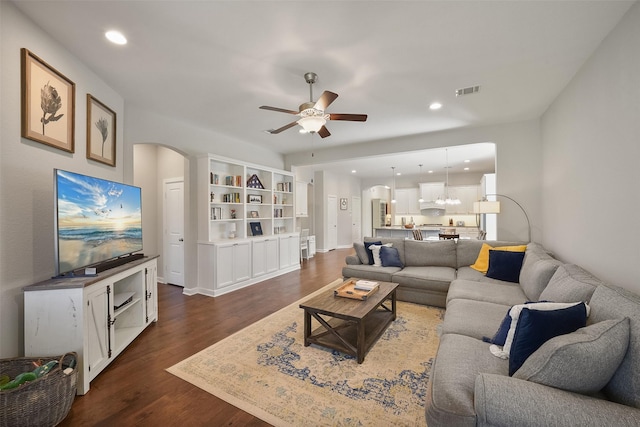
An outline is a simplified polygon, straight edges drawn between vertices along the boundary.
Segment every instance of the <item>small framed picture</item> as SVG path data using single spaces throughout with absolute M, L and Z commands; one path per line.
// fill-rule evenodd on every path
M 250 227 L 252 236 L 258 236 L 263 235 L 262 227 L 260 222 L 251 222 L 249 223 Z
M 248 196 L 248 203 L 262 204 L 262 196 L 260 195 L 255 195 L 251 194 L 249 195 Z
M 343 210 L 347 210 L 348 206 L 348 199 L 346 198 L 341 198 L 340 201 L 340 209 Z
M 259 218 L 259 212 L 257 211 L 250 211 L 250 217 L 253 218 Z
M 87 134 L 87 149 L 86 158 L 94 160 L 115 167 L 116 145 L 116 113 L 104 104 L 89 94 L 87 94 L 87 122 L 86 126 Z
M 21 89 L 22 93 L 21 130 L 22 137 L 72 153 L 74 152 L 75 84 L 70 80 L 27 49 L 21 48 Z

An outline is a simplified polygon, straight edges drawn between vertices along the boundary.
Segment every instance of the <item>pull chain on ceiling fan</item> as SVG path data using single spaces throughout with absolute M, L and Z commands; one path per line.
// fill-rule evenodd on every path
M 318 100 L 314 104 L 313 97 L 313 84 L 317 81 L 318 75 L 312 72 L 308 72 L 303 75 L 305 80 L 309 85 L 309 101 L 300 105 L 298 111 L 291 110 L 268 106 L 261 106 L 260 109 L 275 111 L 299 116 L 299 119 L 277 129 L 267 131 L 272 134 L 277 134 L 294 126 L 299 125 L 308 133 L 316 133 L 323 138 L 327 137 L 331 135 L 325 125 L 328 120 L 357 121 L 363 122 L 367 120 L 367 114 L 342 114 L 336 113 L 326 114 L 325 110 L 339 95 L 329 91 L 324 91 Z

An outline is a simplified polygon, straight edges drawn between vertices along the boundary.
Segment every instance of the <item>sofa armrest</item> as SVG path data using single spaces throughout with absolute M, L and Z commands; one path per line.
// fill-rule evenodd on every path
M 348 255 L 345 260 L 347 265 L 360 265 L 362 264 L 358 256 L 356 255 Z
M 640 426 L 640 409 L 618 404 L 613 402 L 570 392 L 515 378 L 492 374 L 481 374 L 476 378 L 474 400 L 478 426 L 533 426 L 566 425 L 597 426 L 610 425 L 614 419 L 617 426 Z

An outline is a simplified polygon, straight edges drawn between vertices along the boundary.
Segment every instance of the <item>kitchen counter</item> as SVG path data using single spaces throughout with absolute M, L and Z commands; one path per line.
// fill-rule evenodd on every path
M 417 229 L 421 230 L 424 240 L 438 240 L 438 235 L 442 229 L 450 230 L 455 229 L 455 234 L 459 234 L 461 239 L 474 239 L 478 237 L 478 228 L 475 226 L 466 226 L 460 227 L 444 225 L 417 225 L 410 229 L 408 229 L 401 225 L 391 226 L 374 228 L 374 237 L 383 237 L 402 238 L 413 239 L 413 230 Z

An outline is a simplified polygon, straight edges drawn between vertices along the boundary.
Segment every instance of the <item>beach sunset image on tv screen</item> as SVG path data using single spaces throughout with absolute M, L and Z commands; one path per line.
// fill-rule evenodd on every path
M 56 189 L 57 233 L 57 274 L 61 274 L 142 250 L 141 188 L 61 170 L 55 170 Z

